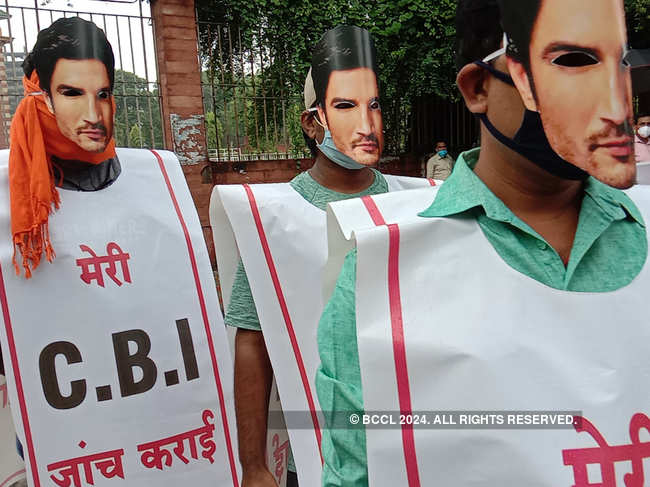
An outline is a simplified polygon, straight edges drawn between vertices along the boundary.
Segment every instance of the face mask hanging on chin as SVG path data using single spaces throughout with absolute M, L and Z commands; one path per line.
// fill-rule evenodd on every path
M 331 161 L 346 169 L 353 170 L 359 170 L 366 167 L 338 150 L 332 138 L 331 133 L 327 128 L 325 130 L 323 142 L 319 144 L 316 140 L 316 144 L 320 151 Z
M 491 134 L 504 145 L 526 158 L 551 174 L 562 179 L 573 180 L 583 180 L 588 177 L 588 173 L 561 158 L 551 147 L 544 130 L 539 113 L 526 109 L 522 124 L 513 139 L 509 138 L 500 132 L 489 120 L 485 113 L 477 115 Z
M 583 180 L 588 177 L 588 173 L 561 158 L 552 148 L 545 133 L 539 113 L 526 109 L 522 123 L 514 138 L 509 138 L 499 131 L 489 120 L 485 113 L 476 114 L 491 134 L 504 145 L 524 157 L 551 174 L 562 179 L 573 180 Z M 499 50 L 488 56 L 481 61 L 475 61 L 477 65 L 491 73 L 494 77 L 514 87 L 514 83 L 510 75 L 495 68 L 488 62 L 505 53 L 505 47 L 507 40 L 504 35 L 503 47 Z

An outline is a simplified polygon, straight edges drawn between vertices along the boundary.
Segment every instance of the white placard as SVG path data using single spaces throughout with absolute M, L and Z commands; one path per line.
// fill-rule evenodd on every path
M 0 175 L 1 293 L 4 324 L 1 336 L 16 429 L 24 448 L 29 481 L 32 486 L 94 485 L 99 486 L 239 486 L 239 474 L 232 394 L 232 365 L 212 273 L 198 217 L 178 161 L 172 152 L 118 149 L 122 173 L 110 187 L 94 192 L 61 191 L 61 208 L 50 217 L 50 234 L 57 256 L 53 263 L 42 262 L 29 280 L 13 273 L 7 180 L 7 152 L 1 153 Z
M 287 183 L 277 184 L 216 186 L 213 191 L 210 207 L 210 217 L 214 236 L 217 260 L 225 303 L 229 302 L 236 265 L 241 255 L 256 306 L 283 407 L 300 485 L 319 485 L 322 469 L 320 449 L 321 431 L 324 423 L 314 385 L 316 371 L 320 363 L 316 338 L 318 321 L 325 303 L 321 290 L 322 277 L 327 258 L 326 213 L 308 202 Z M 426 179 L 391 176 L 385 176 L 390 192 L 431 186 L 433 182 Z
M 646 301 L 650 286 L 650 264 L 646 264 L 638 277 L 627 286 L 610 293 L 578 293 L 552 289 L 512 269 L 497 254 L 474 219 L 428 218 L 413 217 L 421 208 L 399 200 L 396 208 L 391 194 L 371 197 L 379 214 L 403 213 L 403 223 L 355 230 L 352 222 L 345 223 L 357 245 L 357 334 L 365 411 L 387 411 L 398 422 L 389 428 L 366 427 L 369 485 L 376 487 L 445 485 L 483 487 L 498 485 L 557 486 L 642 486 L 644 466 L 650 461 L 650 392 L 646 386 L 650 373 L 646 347 L 650 340 Z M 557 413 L 555 420 L 568 411 L 586 419 L 578 426 L 566 422 L 561 429 L 532 424 L 509 413 L 529 411 Z M 642 212 L 646 222 L 650 217 L 650 191 L 638 186 L 628 192 Z M 455 423 L 435 424 L 436 414 L 453 413 Z M 344 205 L 336 202 L 330 215 L 343 214 Z

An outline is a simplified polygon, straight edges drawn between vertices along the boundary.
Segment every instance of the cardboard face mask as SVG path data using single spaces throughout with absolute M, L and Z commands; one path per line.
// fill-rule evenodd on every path
M 361 28 L 350 26 L 339 26 L 324 34 L 314 49 L 312 60 L 312 75 L 318 103 L 318 116 L 325 129 L 325 137 L 319 148 L 330 160 L 348 169 L 359 169 L 377 164 L 383 149 L 383 125 L 379 95 L 374 46 L 368 32 Z
M 622 0 L 594 0 L 587 3 L 580 0 L 500 0 L 504 30 L 509 34 L 508 67 L 527 109 L 539 112 L 544 130 L 552 148 L 563 159 L 605 183 L 618 188 L 625 188 L 633 185 L 636 175 L 633 148 L 632 113 L 632 96 L 630 70 L 625 61 L 627 38 Z
M 93 153 L 99 153 L 104 151 L 112 138 L 114 117 L 114 109 L 108 74 L 105 66 L 99 59 L 69 59 L 61 58 L 56 63 L 51 79 L 50 93 L 46 100 L 48 107 L 55 117 L 61 134 L 85 151 Z

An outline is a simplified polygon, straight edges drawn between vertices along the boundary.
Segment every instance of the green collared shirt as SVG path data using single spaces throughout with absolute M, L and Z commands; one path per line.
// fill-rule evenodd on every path
M 516 216 L 484 184 L 472 171 L 480 152 L 476 149 L 459 155 L 452 174 L 440 188 L 432 205 L 419 215 L 423 217 L 474 217 L 488 240 L 505 262 L 516 270 L 540 282 L 556 289 L 584 292 L 608 292 L 624 287 L 638 275 L 647 258 L 647 242 L 644 222 L 638 209 L 626 194 L 590 178 L 586 180 L 578 225 L 569 261 L 566 267 L 557 253 L 538 233 Z M 321 363 L 316 378 L 317 393 L 328 426 L 334 424 L 336 411 L 364 411 L 357 342 L 355 305 L 356 267 L 356 249 L 347 255 L 333 294 L 325 308 L 319 324 L 318 341 Z M 365 429 L 325 428 L 322 443 L 324 461 L 323 486 L 361 487 L 368 485 L 365 434 Z

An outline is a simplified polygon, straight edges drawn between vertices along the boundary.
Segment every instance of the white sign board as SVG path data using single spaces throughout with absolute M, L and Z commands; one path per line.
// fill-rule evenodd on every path
M 0 333 L 17 433 L 24 447 L 29 482 L 33 487 L 106 486 L 238 486 L 239 478 L 232 398 L 232 366 L 212 272 L 199 221 L 178 161 L 172 153 L 124 149 L 117 151 L 123 172 L 111 186 L 96 192 L 61 191 L 61 208 L 50 217 L 50 233 L 57 256 L 53 263 L 42 262 L 29 280 L 13 273 L 6 151 L 0 165 L 0 279 L 0 297 L 4 324 Z
M 340 234 L 354 237 L 357 247 L 356 324 L 365 416 L 369 485 L 376 487 L 445 485 L 483 487 L 501 485 L 642 487 L 650 456 L 650 393 L 646 385 L 650 372 L 646 349 L 650 339 L 646 302 L 650 287 L 650 262 L 629 285 L 609 293 L 569 292 L 550 288 L 510 268 L 495 251 L 474 219 L 417 217 L 417 197 L 411 207 L 399 196 L 380 195 L 359 203 L 333 204 L 331 215 L 353 215 L 352 204 L 371 215 L 378 227 L 357 229 L 343 218 Z M 650 191 L 641 186 L 628 191 L 647 222 L 650 217 Z M 404 218 L 392 219 L 400 211 Z

